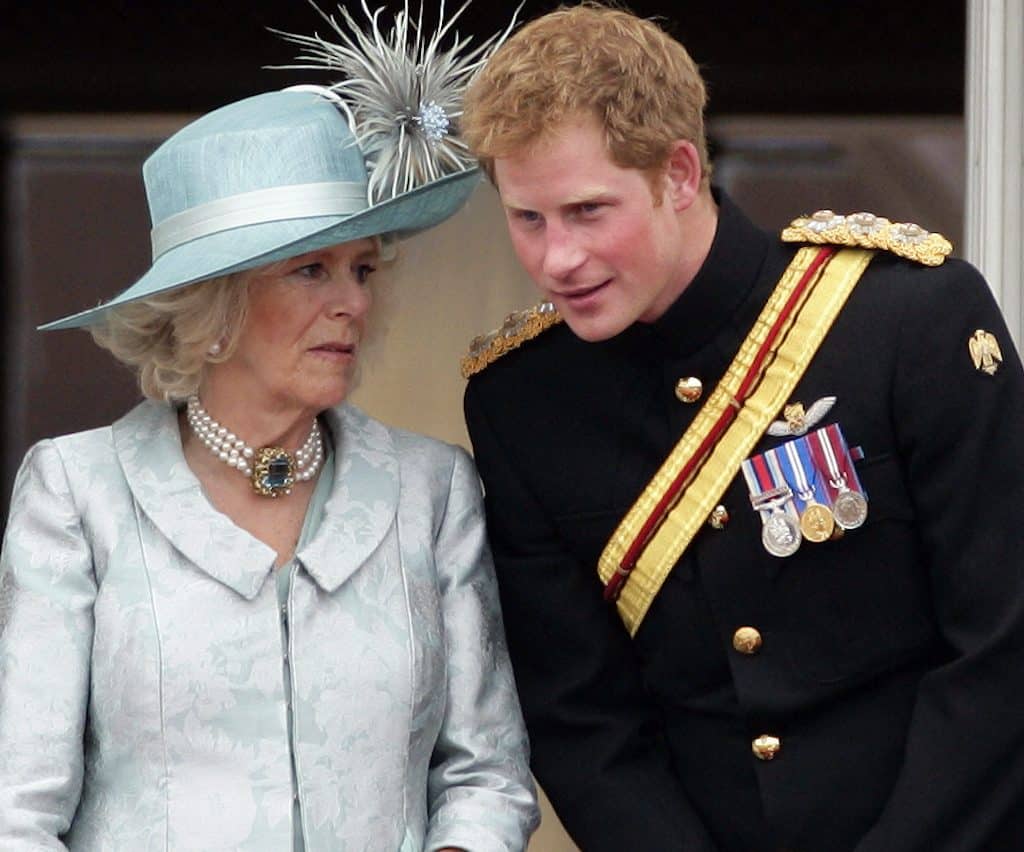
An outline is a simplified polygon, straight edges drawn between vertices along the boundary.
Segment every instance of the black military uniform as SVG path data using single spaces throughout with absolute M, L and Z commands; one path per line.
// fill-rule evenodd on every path
M 1024 848 L 1024 375 L 992 296 L 978 273 L 960 260 L 929 269 L 884 252 L 875 256 L 793 394 L 805 407 L 828 395 L 837 399 L 828 416 L 865 455 L 856 468 L 870 504 L 867 523 L 838 540 L 804 544 L 788 559 L 767 554 L 742 476 L 720 498 L 730 518 L 721 530 L 705 525 L 670 575 L 633 640 L 603 596 L 595 565 L 607 539 L 701 406 L 676 397 L 678 380 L 699 378 L 707 397 L 736 352 L 796 249 L 755 228 L 729 199 L 721 196 L 718 229 L 706 264 L 675 304 L 653 325 L 637 324 L 609 341 L 585 344 L 560 324 L 505 355 L 469 381 L 465 413 L 482 477 L 510 647 L 532 741 L 534 771 L 583 852 L 603 850 L 727 850 L 731 852 L 1007 852 Z M 978 329 L 993 333 L 1005 359 L 992 374 L 975 367 L 967 343 Z M 762 734 L 778 739 L 779 752 L 755 754 L 751 743 Z M 765 436 L 755 453 L 785 440 Z

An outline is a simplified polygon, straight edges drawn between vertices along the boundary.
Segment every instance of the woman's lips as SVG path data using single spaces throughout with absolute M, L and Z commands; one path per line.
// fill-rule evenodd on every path
M 345 358 L 354 357 L 356 352 L 356 348 L 355 344 L 334 343 L 325 343 L 311 348 L 309 351 L 325 357 L 334 358 Z

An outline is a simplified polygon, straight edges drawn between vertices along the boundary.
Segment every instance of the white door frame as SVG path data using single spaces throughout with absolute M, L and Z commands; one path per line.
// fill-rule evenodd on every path
M 1019 350 L 1024 344 L 1024 157 L 1024 0 L 968 0 L 966 90 L 966 194 L 964 256 L 981 270 L 986 277 L 1000 305 Z

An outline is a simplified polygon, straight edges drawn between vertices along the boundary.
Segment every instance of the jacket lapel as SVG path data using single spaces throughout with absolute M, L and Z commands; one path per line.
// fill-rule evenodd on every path
M 353 574 L 378 548 L 393 525 L 397 510 L 400 484 L 400 470 L 396 451 L 388 428 L 352 406 L 344 405 L 324 413 L 335 442 L 335 469 L 334 480 L 318 530 L 296 556 L 323 591 L 332 592 Z
M 148 401 L 141 404 L 113 424 L 114 447 L 129 488 L 142 511 L 175 548 L 203 571 L 248 599 L 254 599 L 272 569 L 276 556 L 272 549 L 232 523 L 229 519 L 210 504 L 183 456 L 176 412 L 170 405 Z

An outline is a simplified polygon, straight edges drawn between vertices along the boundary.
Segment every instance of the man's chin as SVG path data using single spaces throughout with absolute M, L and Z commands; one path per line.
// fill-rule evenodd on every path
M 604 341 L 616 336 L 622 332 L 628 325 L 617 318 L 592 314 L 588 315 L 582 315 L 560 309 L 563 320 L 576 337 L 586 342 L 593 343 Z

